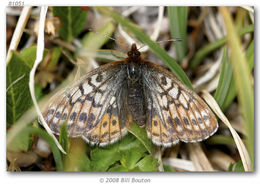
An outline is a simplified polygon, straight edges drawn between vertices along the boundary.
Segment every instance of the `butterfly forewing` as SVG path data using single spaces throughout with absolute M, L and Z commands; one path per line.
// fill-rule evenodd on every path
M 170 146 L 177 143 L 180 140 L 186 142 L 197 142 L 206 139 L 216 131 L 218 127 L 217 121 L 214 115 L 208 107 L 202 100 L 202 99 L 180 82 L 173 74 L 159 66 L 146 61 L 143 66 L 143 74 L 144 84 L 148 102 L 148 112 L 147 129 L 148 135 L 156 145 Z
M 124 82 L 126 74 L 124 66 L 124 62 L 115 62 L 103 66 L 82 77 L 68 88 L 56 94 L 45 109 L 43 115 L 46 122 L 54 133 L 59 134 L 60 127 L 65 121 L 67 124 L 69 137 L 83 137 L 88 142 L 92 144 L 98 144 L 103 145 L 111 143 L 119 139 L 127 133 L 125 126 L 127 126 L 130 121 L 130 116 L 126 109 L 119 109 L 126 106 L 121 100 L 124 100 L 126 96 L 125 87 L 125 82 Z

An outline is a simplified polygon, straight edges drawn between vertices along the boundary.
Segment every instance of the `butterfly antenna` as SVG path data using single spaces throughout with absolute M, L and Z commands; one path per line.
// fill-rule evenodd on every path
M 172 41 L 173 42 L 178 42 L 183 40 L 180 38 L 173 38 L 175 39 L 164 40 L 155 42 L 159 44 L 160 43 Z M 138 50 L 139 50 L 144 47 L 148 45 L 144 45 L 138 48 Z
M 91 32 L 98 34 L 100 34 L 107 38 L 108 38 L 121 44 L 122 45 L 123 45 L 128 48 L 130 47 L 127 45 L 127 44 L 116 39 L 103 33 L 93 30 L 89 28 L 88 30 Z

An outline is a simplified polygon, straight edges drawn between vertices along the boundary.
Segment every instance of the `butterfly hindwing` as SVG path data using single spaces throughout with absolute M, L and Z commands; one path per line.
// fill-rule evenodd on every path
M 127 108 L 128 108 L 125 101 L 126 97 L 126 90 L 123 85 L 117 91 L 115 95 L 110 99 L 108 108 L 106 112 L 99 122 L 98 122 L 96 127 L 88 132 L 84 134 L 83 138 L 88 142 L 91 144 L 94 144 L 102 146 L 109 144 L 111 144 L 117 141 L 127 134 L 127 129 L 132 122 L 132 118 Z
M 216 131 L 218 127 L 217 121 L 214 115 L 202 99 L 184 85 L 170 72 L 156 65 L 149 62 L 145 62 L 143 71 L 144 83 L 147 89 L 147 93 L 151 99 L 148 98 L 148 105 L 150 104 L 151 113 L 147 122 L 147 129 L 148 135 L 156 145 L 170 146 L 175 144 L 180 140 L 186 142 L 197 142 L 206 139 Z

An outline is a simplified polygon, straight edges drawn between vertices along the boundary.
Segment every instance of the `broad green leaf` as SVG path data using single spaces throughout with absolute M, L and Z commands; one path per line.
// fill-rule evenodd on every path
M 121 157 L 121 155 L 117 150 L 117 149 L 113 144 L 113 147 L 111 148 L 108 147 L 107 149 L 97 148 L 90 152 L 92 153 L 90 154 L 92 163 L 93 171 L 107 171 L 108 168 L 117 161 L 119 161 Z
M 13 52 L 12 58 L 8 64 L 6 74 L 7 80 L 6 84 L 8 89 L 7 92 L 6 103 L 7 119 L 7 123 L 9 127 L 11 125 L 17 121 L 27 109 L 29 109 L 32 104 L 32 102 L 29 90 L 28 81 L 29 83 L 29 78 L 30 66 L 28 66 L 24 58 L 16 52 Z M 23 77 L 19 81 L 14 84 L 11 83 L 15 82 L 18 78 L 20 78 Z
M 233 138 L 228 136 L 218 135 L 215 134 L 215 135 L 211 137 L 207 140 L 206 141 L 207 144 L 215 144 L 220 145 L 218 144 L 225 145 L 235 145 L 235 142 Z
M 130 170 L 125 167 L 121 165 L 117 165 L 113 167 L 111 167 L 108 171 L 114 172 L 112 171 L 119 172 L 130 172 L 128 171 Z
M 61 38 L 66 41 L 70 43 L 73 39 L 74 38 L 78 36 L 84 27 L 85 24 L 87 19 L 87 12 L 78 7 L 53 7 L 53 15 L 59 17 L 61 22 L 61 26 L 59 29 L 59 33 Z
M 148 155 L 146 156 L 141 160 L 137 163 L 137 165 L 140 169 L 142 171 L 158 171 L 158 163 L 156 159 L 153 159 L 151 155 Z
M 20 52 L 21 53 L 14 52 L 11 59 L 7 66 L 6 75 L 6 88 L 8 88 L 6 101 L 7 105 L 7 125 L 10 126 L 21 117 L 26 110 L 32 106 L 32 102 L 28 84 L 29 82 L 29 74 L 32 67 L 34 63 L 36 56 L 36 50 L 37 50 L 36 46 L 32 46 Z M 36 85 L 36 97 L 39 98 L 41 93 L 41 89 Z M 49 50 L 44 50 L 44 58 L 47 54 Z M 15 83 L 14 83 L 18 78 L 22 78 Z
M 123 166 L 133 168 L 135 163 L 141 158 L 141 154 L 143 154 L 146 150 L 146 149 L 141 142 L 132 135 L 130 133 L 126 136 L 120 141 L 116 143 L 102 148 L 103 147 L 97 147 L 93 149 L 90 153 L 91 160 L 93 169 L 95 171 L 106 171 L 109 167 L 113 165 L 119 161 L 121 162 Z M 132 153 L 131 151 L 137 152 L 135 153 L 137 154 Z M 130 161 L 131 162 L 126 162 L 126 161 Z
M 36 58 L 37 46 L 32 46 L 30 47 L 29 47 L 25 49 L 20 52 L 21 57 L 23 58 L 26 64 L 30 69 L 32 68 Z M 43 58 L 48 54 L 49 50 L 45 49 L 44 50 Z
M 142 147 L 131 148 L 133 149 L 122 151 L 122 153 L 120 161 L 122 165 L 128 169 L 133 169 L 138 161 L 139 161 L 146 151 L 146 149 L 141 146 Z
M 140 27 L 131 22 L 130 20 L 125 18 L 115 11 L 108 9 L 110 8 L 104 7 L 96 7 L 96 9 L 105 14 L 112 17 L 116 22 L 121 24 L 123 27 L 127 28 L 130 32 L 134 34 L 136 38 L 145 44 L 147 44 L 149 47 L 153 52 L 155 54 L 164 61 L 175 75 L 183 82 L 189 87 L 193 90 L 192 85 L 189 79 L 186 75 L 184 71 L 182 69 L 173 58 L 169 56 L 167 52 L 159 46 L 156 42 L 152 41 L 148 35 L 142 30 L 141 31 Z
M 178 61 L 181 62 L 186 55 L 187 47 L 187 29 L 188 7 L 181 7 L 177 6 L 179 7 L 168 7 L 168 15 L 170 23 L 170 27 L 171 35 L 172 39 L 179 38 L 183 41 L 178 42 L 174 42 L 173 45 L 174 45 L 176 49 L 176 53 Z
M 145 129 L 141 128 L 135 123 L 133 123 L 130 128 L 129 131 L 130 132 L 139 140 L 140 140 L 145 147 L 151 155 L 153 151 L 151 150 L 153 150 L 152 146 L 153 148 L 151 140 L 147 137 L 147 133 Z

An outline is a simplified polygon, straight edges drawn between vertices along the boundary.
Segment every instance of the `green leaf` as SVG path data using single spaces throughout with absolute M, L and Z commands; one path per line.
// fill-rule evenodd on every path
M 116 143 L 102 148 L 103 147 L 97 147 L 93 149 L 90 153 L 91 160 L 92 164 L 92 167 L 94 171 L 107 171 L 108 168 L 112 166 L 117 166 L 120 161 L 124 167 L 130 170 L 131 169 L 135 167 L 137 161 L 143 156 L 144 152 L 146 152 L 146 148 L 143 146 L 141 142 L 132 135 L 130 134 L 129 134 L 126 136 L 120 141 Z
M 141 128 L 135 123 L 133 123 L 130 127 L 129 132 L 133 134 L 138 140 L 142 142 L 142 143 L 148 151 L 151 155 L 152 153 L 153 148 L 151 140 L 147 137 L 147 133 L 145 129 Z
M 209 138 L 206 142 L 208 144 L 216 144 L 220 145 L 218 144 L 225 145 L 235 145 L 235 142 L 233 138 L 228 136 L 218 135 L 215 134 L 215 135 Z
M 11 59 L 7 66 L 6 75 L 7 80 L 6 85 L 8 89 L 7 92 L 6 104 L 7 116 L 7 126 L 11 126 L 16 121 L 32 106 L 32 102 L 28 84 L 29 82 L 29 74 L 32 67 L 34 63 L 36 56 L 36 47 L 32 46 L 20 52 L 21 53 L 14 52 Z M 36 86 L 37 95 L 36 93 L 37 99 L 40 95 L 41 90 L 38 90 Z M 44 56 L 46 56 L 49 50 L 44 50 Z M 15 83 L 14 83 L 18 78 L 22 78 Z
M 53 7 L 53 15 L 59 17 L 61 22 L 61 26 L 59 29 L 59 33 L 61 38 L 66 41 L 70 43 L 73 39 L 74 38 L 78 36 L 84 27 L 87 19 L 87 12 L 78 7 Z
M 123 166 L 128 169 L 133 169 L 138 161 L 139 161 L 146 151 L 146 149 L 142 147 L 135 147 L 137 148 L 133 148 L 129 150 L 122 151 L 121 156 L 121 157 L 120 161 Z
M 29 78 L 30 66 L 28 66 L 25 60 L 16 52 L 14 52 L 10 61 L 8 64 L 6 74 L 7 78 L 7 82 L 6 82 L 8 90 L 7 91 L 6 99 L 7 121 L 8 126 L 12 125 L 16 121 L 20 118 L 27 109 L 29 109 L 32 104 L 28 83 L 29 82 Z M 14 84 L 11 83 L 15 82 L 18 78 L 20 78 L 23 77 L 19 81 Z
M 137 163 L 137 165 L 140 169 L 142 171 L 158 171 L 158 163 L 156 159 L 153 159 L 151 155 L 146 155 L 148 156 L 145 156 L 142 160 Z
M 25 49 L 20 52 L 21 57 L 25 60 L 26 65 L 31 69 L 33 66 L 36 58 L 37 46 L 32 46 L 30 47 L 29 47 Z M 45 49 L 44 50 L 43 58 L 48 54 L 49 50 Z
M 91 152 L 90 156 L 91 156 L 93 170 L 96 171 L 106 171 L 109 167 L 110 166 L 115 163 L 115 162 L 120 160 L 121 156 L 122 155 L 118 152 L 117 151 L 117 147 L 116 149 L 114 145 L 113 147 L 115 148 L 106 148 L 108 149 L 97 148 L 92 151 Z
M 108 171 L 114 172 L 112 171 L 119 172 L 127 172 L 130 170 L 125 167 L 121 165 L 117 165 L 113 167 L 111 167 Z
M 142 42 L 148 45 L 149 47 L 153 52 L 155 54 L 164 61 L 175 75 L 185 84 L 193 90 L 192 85 L 189 79 L 186 75 L 184 71 L 182 69 L 173 58 L 170 57 L 167 52 L 163 49 L 155 42 L 151 40 L 149 36 L 145 33 L 136 25 L 129 20 L 125 18 L 115 11 L 113 11 L 106 7 L 96 7 L 96 9 L 105 14 L 112 17 L 116 22 L 121 24 L 123 27 L 127 28 L 130 32 L 134 34 L 136 38 L 140 40 Z
M 178 61 L 181 62 L 186 55 L 187 47 L 187 29 L 188 7 L 168 7 L 168 18 L 169 16 L 170 26 L 171 36 L 174 40 L 174 38 L 179 38 L 183 40 L 179 42 L 175 42 L 174 45 L 176 48 L 176 53 Z

